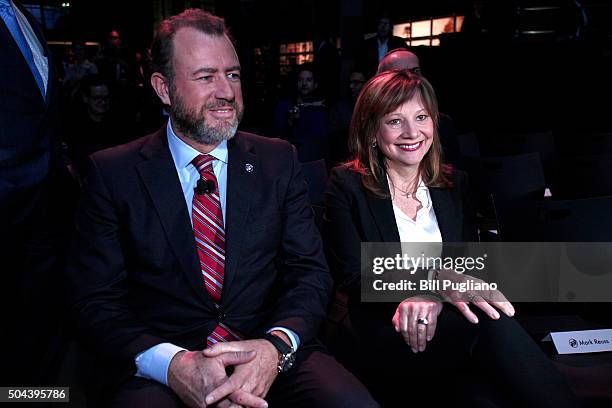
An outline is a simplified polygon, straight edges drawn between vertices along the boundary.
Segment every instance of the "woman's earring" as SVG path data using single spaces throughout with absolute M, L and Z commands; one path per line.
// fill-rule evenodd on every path
M 377 146 L 377 142 L 378 141 L 374 140 L 371 145 L 372 148 L 376 148 Z

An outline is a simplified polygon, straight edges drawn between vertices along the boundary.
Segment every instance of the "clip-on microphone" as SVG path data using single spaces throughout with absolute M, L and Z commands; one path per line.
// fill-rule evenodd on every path
M 194 190 L 197 195 L 201 195 L 213 193 L 215 192 L 215 181 L 201 178 L 197 180 L 197 184 Z

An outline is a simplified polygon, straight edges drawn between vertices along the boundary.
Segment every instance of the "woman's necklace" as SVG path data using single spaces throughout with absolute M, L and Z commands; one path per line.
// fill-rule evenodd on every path
M 403 194 L 406 198 L 410 199 L 414 197 L 418 188 L 418 184 L 417 187 L 413 190 L 415 191 L 406 191 L 399 188 L 396 185 L 391 179 L 387 173 L 387 179 L 389 183 L 393 188 L 393 189 L 398 191 Z
M 410 199 L 411 198 L 415 195 L 416 191 L 417 190 L 415 190 L 411 192 L 405 191 L 401 189 L 400 189 L 394 185 L 393 184 L 393 188 L 398 191 L 402 193 L 405 197 Z

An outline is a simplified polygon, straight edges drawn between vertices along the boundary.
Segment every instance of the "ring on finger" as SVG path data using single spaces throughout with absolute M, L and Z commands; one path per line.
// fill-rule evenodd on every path
M 428 319 L 425 317 L 421 318 L 418 318 L 417 320 L 417 324 L 419 325 L 423 325 L 427 326 L 429 323 Z

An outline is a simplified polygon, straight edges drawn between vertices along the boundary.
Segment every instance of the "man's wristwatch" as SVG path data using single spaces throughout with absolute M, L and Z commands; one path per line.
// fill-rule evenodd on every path
M 265 333 L 262 338 L 272 343 L 279 352 L 281 354 L 279 358 L 277 369 L 278 373 L 285 373 L 291 368 L 294 363 L 295 359 L 295 351 L 292 346 L 287 345 L 281 338 L 269 333 Z

